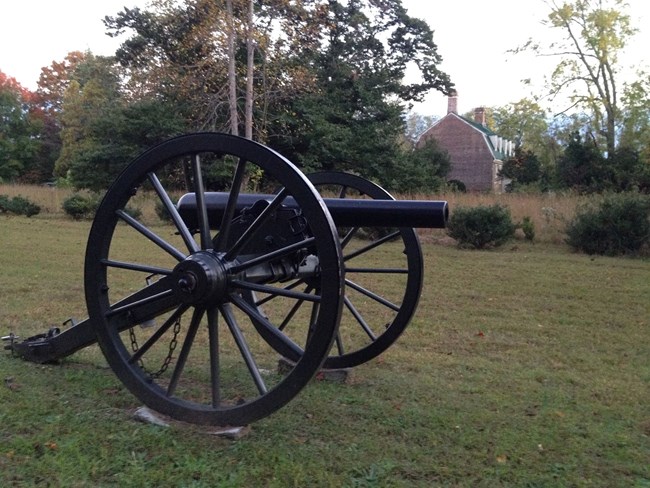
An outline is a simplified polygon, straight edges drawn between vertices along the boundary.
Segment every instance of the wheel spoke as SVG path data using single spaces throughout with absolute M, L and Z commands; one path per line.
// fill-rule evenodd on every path
M 153 266 L 145 265 L 137 263 L 132 263 L 112 260 L 106 259 L 102 259 L 101 263 L 105 265 L 105 266 L 117 268 L 143 272 L 150 274 L 161 275 L 168 275 L 172 274 L 172 270 Z
M 204 313 L 203 309 L 196 308 L 194 310 L 192 318 L 175 367 L 167 389 L 167 396 L 172 396 L 176 389 L 177 385 L 186 363 L 202 318 Z
M 202 174 L 200 158 L 198 154 L 193 154 L 191 163 L 193 176 L 195 197 L 197 207 L 196 209 L 198 218 L 201 248 L 205 250 L 212 249 L 212 242 L 205 198 L 205 191 Z
M 304 353 L 303 349 L 285 335 L 271 323 L 267 318 L 260 314 L 258 310 L 248 303 L 240 296 L 232 293 L 231 298 L 232 303 L 254 320 L 258 324 L 263 327 L 266 332 L 278 339 L 291 349 L 293 353 L 299 357 Z
M 294 316 L 299 310 L 305 302 L 304 300 L 298 300 L 293 306 L 285 318 L 282 322 L 278 327 L 279 330 L 283 331 L 291 321 Z M 309 286 L 305 289 L 304 293 L 310 293 L 313 288 Z
M 148 178 L 153 187 L 171 218 L 174 224 L 191 254 L 192 253 L 196 252 L 200 249 L 192 236 L 187 226 L 180 216 L 176 207 L 171 200 L 155 173 L 149 173 Z
M 224 251 L 228 241 L 231 229 L 232 221 L 234 217 L 238 198 L 243 184 L 246 166 L 246 161 L 241 158 L 238 162 L 233 179 L 227 204 L 220 224 L 215 247 L 216 251 Z
M 308 331 L 308 341 L 312 336 L 315 330 L 316 324 L 318 319 L 318 315 L 320 310 L 320 306 L 319 303 L 314 303 L 312 306 L 310 319 Z
M 359 312 L 349 299 L 348 297 L 344 297 L 344 303 L 346 307 L 352 314 L 364 331 L 369 337 L 372 341 L 376 341 L 376 337 L 367 323 L 363 318 Z
M 121 301 L 111 307 L 111 309 L 106 312 L 105 317 L 111 317 L 128 312 L 133 314 L 137 313 L 137 309 L 142 309 L 156 302 L 173 296 L 173 290 L 167 289 L 157 293 L 151 294 L 143 294 L 142 298 L 139 297 L 125 303 L 125 301 Z M 162 313 L 168 309 L 169 304 L 166 300 L 163 307 L 159 308 L 158 313 L 148 310 L 149 314 L 153 313 L 156 315 Z M 148 291 L 146 289 L 142 291 Z
M 367 273 L 371 274 L 375 273 L 390 274 L 408 274 L 408 269 L 400 268 L 354 268 L 346 267 L 346 273 Z
M 359 229 L 359 227 L 354 227 L 347 232 L 343 239 L 341 239 L 341 248 L 344 249 L 349 243 L 357 233 Z
M 269 204 L 257 217 L 240 237 L 230 250 L 228 250 L 224 257 L 225 260 L 232 261 L 238 254 L 241 249 L 248 243 L 255 233 L 281 204 L 288 195 L 289 194 L 287 189 L 283 188 L 273 199 Z
M 352 281 L 346 278 L 345 281 L 346 285 L 362 294 L 395 311 L 400 311 L 400 306 L 396 305 L 380 296 L 363 287 Z
M 254 301 L 255 306 L 261 306 L 277 297 L 279 295 L 272 293 L 262 299 Z M 300 279 L 292 283 L 288 286 L 283 288 L 283 290 L 291 290 L 305 283 L 304 280 Z M 309 293 L 312 288 L 308 286 L 304 291 L 304 293 Z
M 267 285 L 262 285 L 233 279 L 232 284 L 234 288 L 261 292 L 294 299 L 312 302 L 320 302 L 320 295 L 311 294 L 289 290 L 283 288 L 279 288 Z
M 138 221 L 126 213 L 124 210 L 121 209 L 116 211 L 116 214 L 125 222 L 133 228 L 179 261 L 184 260 L 187 256 Z
M 220 384 L 220 368 L 219 353 L 220 355 L 219 342 L 218 317 L 216 308 L 210 307 L 207 311 L 208 328 L 209 336 L 210 366 L 210 376 L 211 396 L 212 408 L 217 408 L 221 405 Z
M 339 356 L 345 354 L 345 350 L 340 333 L 341 332 L 337 332 L 335 339 L 336 347 Z
M 278 259 L 293 253 L 298 250 L 314 245 L 315 239 L 311 237 L 287 246 L 249 260 L 241 264 L 233 266 L 229 269 L 232 274 L 236 274 L 256 266 L 273 260 Z
M 396 231 L 383 237 L 349 254 L 344 256 L 344 261 L 350 260 L 375 248 L 400 236 L 400 231 Z
M 266 394 L 268 390 L 262 377 L 259 369 L 241 330 L 229 305 L 224 303 L 220 308 L 220 311 L 226 322 L 241 354 L 260 394 L 262 395 Z

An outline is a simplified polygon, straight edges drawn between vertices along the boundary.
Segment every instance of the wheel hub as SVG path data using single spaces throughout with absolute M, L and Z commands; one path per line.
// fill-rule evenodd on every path
M 192 305 L 211 303 L 219 303 L 225 301 L 227 294 L 227 272 L 223 262 L 214 251 L 199 251 L 189 256 L 175 267 L 172 276 L 172 280 L 174 292 L 181 302 Z

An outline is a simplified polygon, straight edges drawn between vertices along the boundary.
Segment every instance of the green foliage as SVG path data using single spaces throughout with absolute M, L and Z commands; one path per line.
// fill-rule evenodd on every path
M 517 226 L 513 224 L 509 209 L 498 204 L 489 206 L 467 207 L 458 207 L 452 211 L 447 228 L 448 235 L 458 241 L 459 246 L 478 249 L 500 246 L 513 237 Z
M 504 162 L 498 176 L 507 178 L 511 180 L 507 190 L 511 191 L 521 185 L 527 185 L 539 181 L 541 174 L 541 165 L 536 155 L 531 150 L 524 150 L 520 147 L 516 147 L 514 156 Z
M 33 170 L 33 160 L 39 148 L 39 142 L 37 137 L 39 125 L 29 112 L 29 92 L 20 86 L 15 79 L 7 77 L 1 70 L 0 73 L 0 181 L 9 181 L 17 179 Z
M 174 106 L 159 100 L 142 100 L 128 105 L 119 104 L 104 111 L 91 121 L 86 129 L 85 143 L 79 145 L 74 157 L 69 161 L 68 177 L 75 188 L 85 188 L 95 191 L 105 190 L 132 159 L 149 147 L 183 131 L 183 123 Z
M 65 199 L 62 205 L 64 212 L 75 220 L 86 219 L 92 219 L 99 204 L 99 199 L 96 195 L 86 196 L 79 193 L 76 193 Z
M 625 85 L 622 99 L 624 106 L 622 110 L 622 127 L 619 146 L 628 148 L 638 153 L 645 166 L 650 166 L 650 73 L 645 73 L 640 75 L 636 80 L 631 83 Z
M 558 181 L 562 186 L 584 192 L 597 192 L 606 190 L 611 188 L 614 177 L 614 172 L 611 165 L 609 165 L 597 146 L 593 141 L 584 140 L 580 133 L 575 132 L 564 152 L 558 161 L 557 167 Z
M 457 179 L 451 179 L 446 182 L 446 186 L 450 191 L 458 193 L 466 193 L 467 189 L 465 183 Z
M 535 237 L 535 228 L 534 223 L 529 216 L 524 216 L 519 226 L 522 230 L 524 234 L 525 239 L 530 241 L 534 241 Z
M 120 84 L 119 70 L 113 59 L 87 54 L 83 60 L 78 62 L 71 75 L 72 79 L 65 91 L 62 107 L 62 149 L 55 166 L 56 174 L 67 179 L 75 187 L 98 191 L 105 190 L 128 163 L 138 154 L 148 147 L 182 131 L 183 125 L 180 121 L 176 108 L 155 97 L 140 97 L 134 100 L 128 99 Z
M 30 217 L 39 214 L 41 210 L 40 206 L 21 196 L 17 196 L 10 198 L 5 195 L 0 195 L 0 213 L 10 213 L 18 215 L 23 215 Z
M 312 66 L 316 87 L 302 96 L 288 99 L 289 107 L 270 129 L 277 135 L 268 141 L 277 150 L 305 168 L 308 172 L 322 169 L 350 171 L 377 181 L 390 189 L 408 186 L 395 180 L 396 176 L 407 176 L 414 171 L 402 169 L 402 165 L 408 166 L 413 154 L 403 154 L 400 147 L 405 131 L 404 102 L 419 100 L 429 88 L 447 92 L 452 86 L 447 75 L 436 68 L 441 59 L 433 42 L 432 32 L 426 24 L 408 16 L 398 1 L 382 2 L 381 8 L 374 2 L 364 0 L 352 2 L 322 2 L 328 20 L 319 29 L 324 41 L 300 63 Z M 404 78 L 408 65 L 415 65 L 422 76 L 423 83 L 405 84 Z M 413 177 L 415 181 L 422 182 L 422 177 Z
M 139 219 L 142 215 L 142 209 L 138 207 L 128 206 L 124 207 L 124 212 L 131 217 L 135 219 Z
M 562 186 L 586 193 L 610 191 L 637 191 L 646 192 L 650 191 L 650 165 L 643 162 L 639 155 L 638 151 L 628 147 L 620 147 L 606 159 L 593 141 L 586 140 L 576 131 L 558 161 L 557 170 L 558 182 Z
M 450 158 L 447 152 L 439 147 L 435 139 L 430 138 L 423 147 L 417 147 L 410 151 L 406 151 L 397 161 L 392 169 L 390 182 L 385 185 L 398 192 L 432 192 L 437 191 L 445 185 L 445 178 L 451 166 Z
M 621 63 L 623 50 L 636 32 L 630 16 L 625 10 L 630 7 L 620 0 L 594 2 L 581 0 L 570 0 L 561 3 L 549 2 L 550 11 L 545 24 L 555 32 L 546 45 L 531 40 L 520 50 L 531 50 L 537 54 L 554 55 L 560 60 L 550 76 L 547 84 L 551 98 L 563 93 L 569 97 L 569 109 L 578 106 L 592 116 L 592 133 L 596 135 L 606 154 L 611 157 L 615 151 L 620 112 L 617 85 L 620 85 L 620 73 L 624 71 Z
M 621 146 L 616 151 L 611 160 L 614 170 L 614 188 L 618 191 L 639 191 L 643 193 L 650 193 L 650 161 L 643 161 L 638 151 L 628 146 Z
M 88 153 L 95 151 L 98 143 L 89 132 L 96 121 L 115 110 L 121 103 L 119 95 L 119 81 L 116 70 L 108 58 L 90 56 L 78 65 L 74 71 L 84 75 L 72 80 L 66 89 L 63 97 L 61 121 L 62 125 L 61 136 L 62 143 L 61 152 L 55 164 L 55 175 L 66 178 L 71 167 Z
M 566 229 L 567 237 L 566 241 L 573 249 L 590 254 L 599 254 L 612 256 L 637 253 L 650 243 L 650 197 L 633 193 L 608 195 L 599 203 L 593 202 L 579 211 L 569 223 Z
M 525 98 L 501 107 L 494 107 L 488 110 L 488 114 L 491 114 L 492 122 L 489 126 L 498 134 L 508 140 L 513 141 L 523 154 L 530 152 L 536 155 L 542 165 L 554 164 L 554 157 L 552 153 L 553 143 L 549 130 L 548 113 L 537 102 Z
M 156 199 L 154 207 L 155 212 L 158 217 L 161 221 L 167 222 L 171 222 L 171 217 L 169 213 L 162 202 L 158 199 Z M 178 199 L 173 197 L 169 197 L 172 199 L 172 203 L 177 204 Z
M 79 193 L 75 193 L 65 199 L 62 205 L 64 212 L 75 220 L 88 219 L 93 219 L 101 200 L 101 195 L 98 193 L 93 193 L 86 195 Z M 128 206 L 124 208 L 125 213 L 136 219 L 142 215 L 142 211 L 140 208 Z

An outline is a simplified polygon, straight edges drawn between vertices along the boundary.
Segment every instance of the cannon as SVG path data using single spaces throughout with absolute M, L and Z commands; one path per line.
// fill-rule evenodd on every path
M 151 148 L 129 164 L 109 188 L 97 210 L 88 236 L 84 267 L 84 289 L 88 318 L 62 331 L 57 328 L 19 342 L 12 334 L 6 347 L 26 359 L 39 362 L 55 361 L 97 342 L 115 375 L 138 399 L 152 409 L 184 422 L 215 425 L 246 425 L 273 413 L 295 397 L 322 368 L 333 369 L 355 367 L 379 355 L 398 339 L 415 313 L 423 282 L 423 259 L 415 227 L 444 228 L 449 211 L 444 201 L 397 201 L 378 185 L 357 176 L 331 171 L 304 176 L 293 164 L 272 149 L 246 139 L 219 133 L 197 133 L 176 137 Z M 166 221 L 132 211 L 137 202 L 153 200 Z M 277 370 L 278 357 L 284 358 L 285 368 Z

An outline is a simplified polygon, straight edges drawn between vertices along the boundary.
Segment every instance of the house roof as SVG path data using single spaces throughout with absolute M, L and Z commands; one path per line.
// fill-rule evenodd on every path
M 435 122 L 431 127 L 432 128 L 444 121 L 448 117 L 452 116 L 457 118 L 483 134 L 487 145 L 495 159 L 504 161 L 509 157 L 514 146 L 508 141 L 502 138 L 496 133 L 487 127 L 475 121 L 457 114 L 454 112 L 449 112 L 446 116 Z M 509 153 L 508 146 L 511 148 Z

